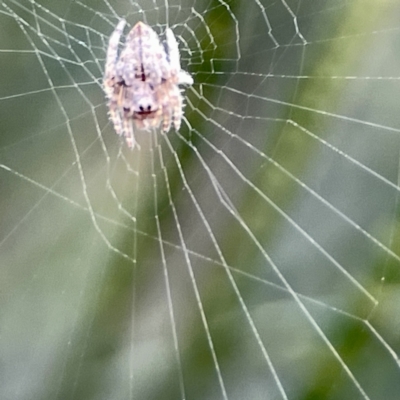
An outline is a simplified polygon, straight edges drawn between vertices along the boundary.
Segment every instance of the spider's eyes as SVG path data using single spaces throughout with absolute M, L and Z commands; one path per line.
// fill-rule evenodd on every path
M 139 106 L 141 112 L 142 111 L 143 113 L 144 109 L 143 106 Z

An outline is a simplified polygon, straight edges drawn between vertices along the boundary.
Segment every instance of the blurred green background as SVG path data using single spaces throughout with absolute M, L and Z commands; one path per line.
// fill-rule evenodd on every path
M 7 0 L 0 3 L 0 299 L 0 398 L 5 400 L 66 399 L 398 399 L 400 395 L 400 268 L 399 182 L 400 3 L 396 1 L 349 0 L 151 1 L 49 1 Z M 112 130 L 101 82 L 109 36 L 121 16 L 131 25 L 142 19 L 162 36 L 169 25 L 178 38 L 183 68 L 193 74 L 194 86 L 185 90 L 185 115 L 180 133 L 137 132 L 141 150 L 130 151 Z

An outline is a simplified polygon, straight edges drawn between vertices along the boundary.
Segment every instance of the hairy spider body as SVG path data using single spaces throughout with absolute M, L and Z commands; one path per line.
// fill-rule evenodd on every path
M 136 144 L 133 128 L 133 122 L 138 129 L 147 130 L 158 127 L 162 124 L 162 130 L 166 133 L 172 126 L 178 131 L 180 127 L 183 111 L 183 99 L 179 85 L 184 84 L 190 85 L 194 82 L 189 74 L 180 68 L 180 56 L 177 41 L 171 29 L 166 30 L 166 52 L 154 30 L 142 22 L 138 22 L 129 33 L 126 39 L 125 45 L 118 58 L 118 47 L 126 22 L 121 19 L 110 38 L 107 53 L 104 82 L 104 88 L 108 101 L 110 118 L 118 135 L 124 136 L 129 147 L 133 148 Z

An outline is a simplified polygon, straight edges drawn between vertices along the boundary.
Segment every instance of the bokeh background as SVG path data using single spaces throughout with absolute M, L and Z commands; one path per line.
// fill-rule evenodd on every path
M 400 395 L 400 262 L 399 187 L 400 115 L 400 5 L 397 1 L 349 0 L 145 1 L 3 0 L 0 9 L 0 399 L 398 399 Z M 115 133 L 108 119 L 102 81 L 108 38 L 122 16 L 132 27 L 138 20 L 150 24 L 162 38 L 168 25 L 178 38 L 183 68 L 193 74 L 194 86 L 185 89 L 185 115 L 180 132 L 137 132 L 142 149 L 130 151 Z

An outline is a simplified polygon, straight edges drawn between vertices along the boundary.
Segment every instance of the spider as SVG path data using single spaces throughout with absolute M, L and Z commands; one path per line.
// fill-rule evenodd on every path
M 104 89 L 108 100 L 109 114 L 117 135 L 124 136 L 128 147 L 133 148 L 137 145 L 134 135 L 133 122 L 138 129 L 148 130 L 159 127 L 162 122 L 162 132 L 170 131 L 171 125 L 178 131 L 180 127 L 183 111 L 183 97 L 178 85 L 184 84 L 189 85 L 193 84 L 193 78 L 186 72 L 180 69 L 180 55 L 176 39 L 171 29 L 166 29 L 166 48 L 161 44 L 156 32 L 149 26 L 142 22 L 138 22 L 131 30 L 126 39 L 125 45 L 118 58 L 118 45 L 127 21 L 122 18 L 111 35 L 108 46 L 104 80 Z

